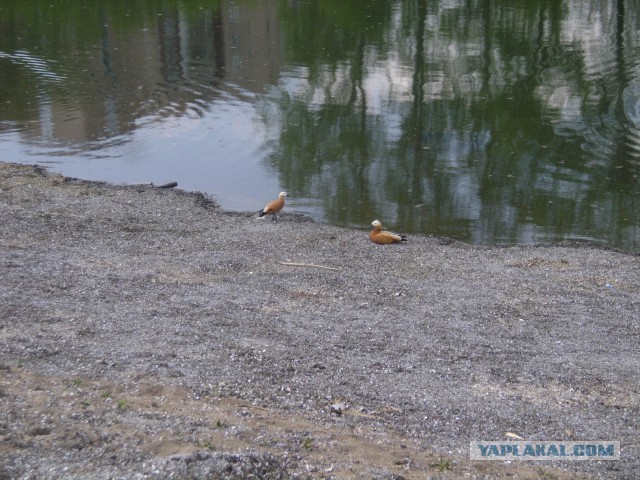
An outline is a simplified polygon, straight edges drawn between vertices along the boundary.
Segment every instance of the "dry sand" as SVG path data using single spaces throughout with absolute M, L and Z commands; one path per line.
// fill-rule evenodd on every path
M 204 195 L 150 186 L 118 186 L 68 179 L 34 167 L 0 163 L 1 279 L 0 296 L 0 478 L 508 478 L 640 478 L 640 257 L 586 245 L 523 246 L 482 249 L 440 238 L 413 235 L 405 245 L 378 246 L 368 241 L 368 232 L 322 225 L 285 211 L 278 222 L 223 211 Z M 514 434 L 528 440 L 620 440 L 622 460 L 603 462 L 470 462 L 469 443 L 473 440 L 511 440 Z M 339 405 L 343 414 L 331 413 L 332 405 Z

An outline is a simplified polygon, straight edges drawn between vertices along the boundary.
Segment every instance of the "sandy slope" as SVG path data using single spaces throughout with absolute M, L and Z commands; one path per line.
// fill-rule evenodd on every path
M 0 163 L 0 478 L 200 478 L 204 477 L 256 478 L 479 478 L 517 475 L 521 478 L 640 477 L 640 258 L 629 254 L 577 245 L 476 248 L 438 238 L 414 236 L 404 245 L 378 246 L 368 241 L 368 232 L 321 225 L 285 212 L 280 221 L 258 220 L 254 215 L 223 212 L 203 195 L 143 186 L 124 187 L 66 179 L 32 167 Z M 531 440 L 620 440 L 623 460 L 609 462 L 471 463 L 468 455 L 470 440 L 508 440 L 507 432 Z M 343 415 L 331 414 L 333 404 L 343 405 Z

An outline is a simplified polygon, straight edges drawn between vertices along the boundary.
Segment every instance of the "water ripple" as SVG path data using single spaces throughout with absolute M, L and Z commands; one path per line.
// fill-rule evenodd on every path
M 629 148 L 629 153 L 635 157 L 640 157 L 640 84 L 632 84 L 627 86 L 623 92 L 624 113 L 628 123 L 626 143 Z
M 24 50 L 18 50 L 13 53 L 9 53 L 0 51 L 0 59 L 4 58 L 27 68 L 45 81 L 56 83 L 64 81 L 65 77 L 54 72 L 50 65 L 54 61 L 48 61 L 38 57 Z

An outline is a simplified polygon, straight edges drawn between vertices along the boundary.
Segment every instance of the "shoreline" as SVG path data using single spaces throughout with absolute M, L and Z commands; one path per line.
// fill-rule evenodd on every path
M 254 213 L 224 212 L 204 194 L 141 185 L 123 186 L 65 178 L 34 166 L 0 163 L 0 201 L 2 205 L 2 326 L 0 402 L 5 413 L 0 450 L 6 476 L 49 478 L 107 478 L 121 475 L 138 478 L 196 477 L 214 473 L 232 478 L 387 478 L 439 476 L 446 478 L 539 478 L 542 471 L 559 478 L 632 478 L 640 474 L 640 361 L 637 348 L 640 329 L 640 256 L 599 245 L 473 246 L 442 238 L 412 235 L 406 244 L 383 246 L 370 243 L 367 231 L 330 226 L 284 211 L 277 222 L 258 220 Z M 623 458 L 610 462 L 470 462 L 469 442 L 480 440 L 509 440 L 510 434 L 529 440 L 620 440 Z

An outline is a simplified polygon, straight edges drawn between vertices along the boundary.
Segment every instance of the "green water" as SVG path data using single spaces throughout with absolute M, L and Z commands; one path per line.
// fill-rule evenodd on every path
M 640 252 L 640 14 L 634 1 L 265 1 L 20 1 L 4 0 L 0 5 L 0 160 L 42 164 L 71 176 L 120 182 L 176 180 L 182 188 L 209 192 L 227 209 L 256 210 L 282 190 L 289 191 L 288 211 L 304 212 L 324 222 L 366 228 L 374 218 L 399 232 L 443 235 L 479 245 L 584 240 Z

